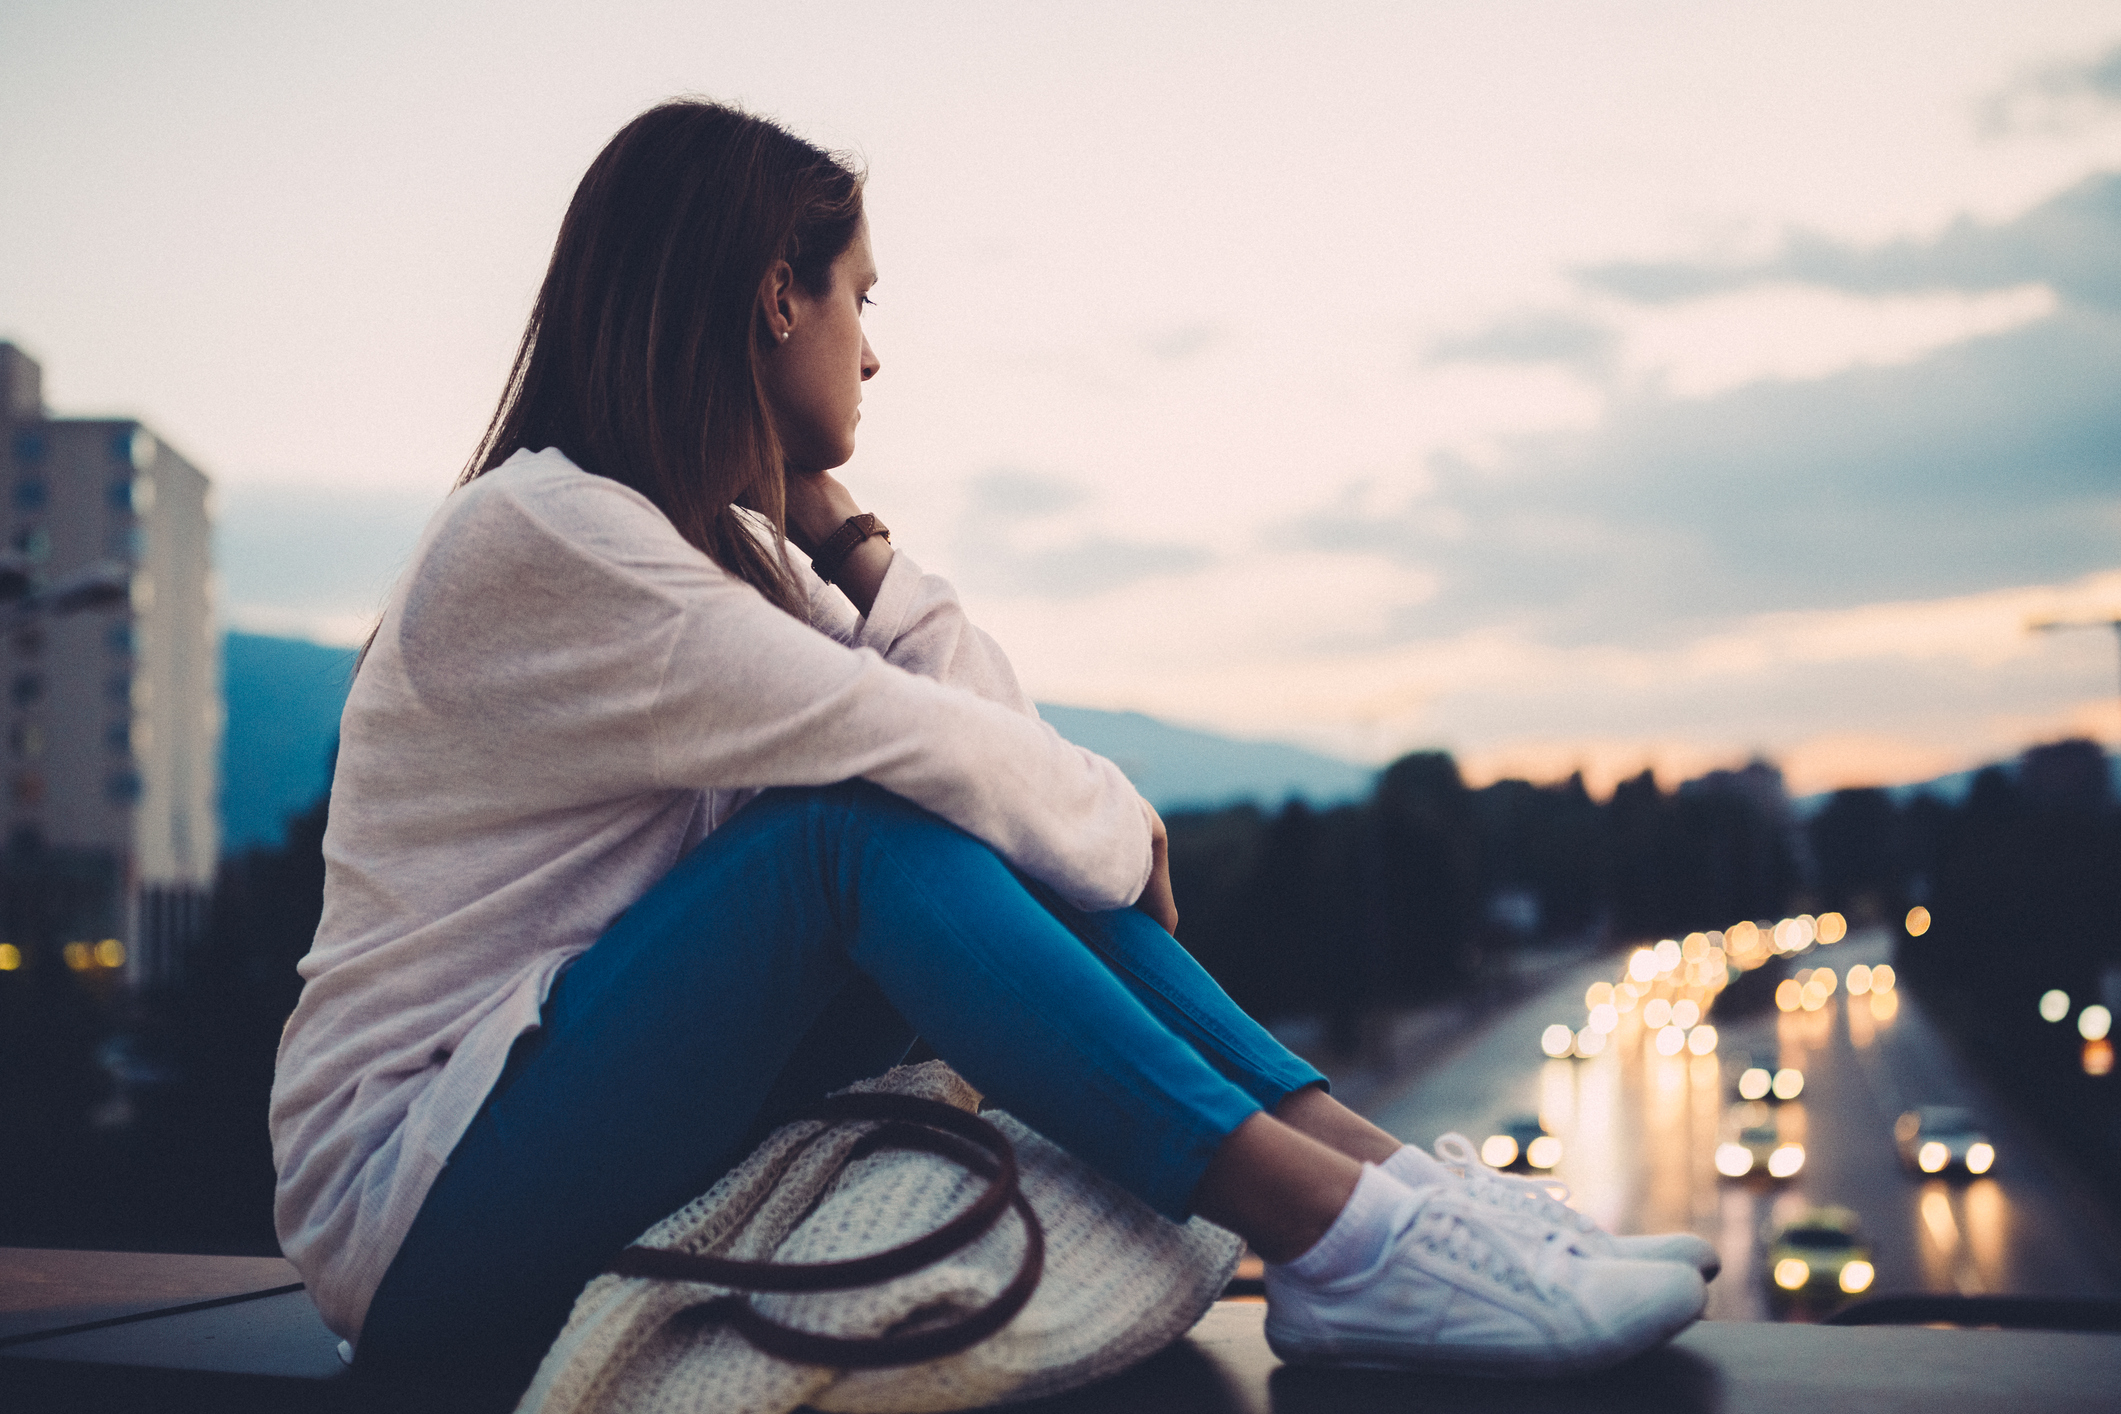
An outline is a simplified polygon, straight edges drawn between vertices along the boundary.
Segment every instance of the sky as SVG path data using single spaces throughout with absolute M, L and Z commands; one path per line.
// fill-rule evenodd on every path
M 2121 618 L 2121 13 L 2098 3 L 1079 5 L 370 4 L 358 7 L 17 1 L 0 12 L 0 333 L 40 359 L 56 413 L 140 416 L 216 479 L 221 614 L 247 630 L 356 642 L 490 414 L 569 194 L 596 150 L 636 111 L 682 92 L 739 101 L 863 162 L 880 280 L 869 333 L 882 361 L 846 481 L 921 566 L 949 577 L 1040 700 L 1115 709 L 1378 763 L 1415 748 L 1450 749 L 1472 780 L 1584 772 L 1596 790 L 1648 766 L 1668 780 L 1766 755 L 1799 791 L 1920 780 L 2075 733 L 2121 747 L 2121 663 L 2112 631 L 2031 632 L 2038 618 Z

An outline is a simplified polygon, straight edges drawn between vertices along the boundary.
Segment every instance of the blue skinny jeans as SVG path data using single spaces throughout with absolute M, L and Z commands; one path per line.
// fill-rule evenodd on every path
M 380 1371 L 473 1361 L 526 1377 L 589 1278 L 646 1228 L 706 1190 L 787 1117 L 828 1092 L 891 1067 L 919 1036 L 985 1095 L 1173 1219 L 1181 1219 L 1218 1144 L 1250 1115 L 1323 1078 L 1247 1017 L 1169 935 L 1136 909 L 1084 914 L 1018 874 L 975 838 L 871 784 L 766 792 L 688 855 L 564 972 L 433 1186 L 374 1297 L 361 1335 L 357 1368 Z

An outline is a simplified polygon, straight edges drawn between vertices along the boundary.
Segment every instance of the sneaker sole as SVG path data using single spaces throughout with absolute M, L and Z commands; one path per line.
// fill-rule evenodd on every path
M 1705 1296 L 1700 1306 L 1682 1317 L 1675 1315 L 1657 1326 L 1586 1349 L 1563 1351 L 1550 1344 L 1521 1347 L 1487 1347 L 1474 1351 L 1438 1346 L 1410 1348 L 1403 1342 L 1384 1337 L 1346 1337 L 1317 1345 L 1275 1330 L 1270 1323 L 1264 1332 L 1271 1351 L 1286 1363 L 1294 1365 L 1438 1372 L 1492 1378 L 1553 1377 L 1584 1374 L 1606 1369 L 1662 1345 L 1699 1319 L 1706 1305 Z

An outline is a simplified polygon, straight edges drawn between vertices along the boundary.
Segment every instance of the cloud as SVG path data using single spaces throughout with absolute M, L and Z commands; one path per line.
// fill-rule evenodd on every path
M 1775 256 L 1746 268 L 1683 263 L 1610 266 L 1585 274 L 1586 284 L 1647 301 L 1689 299 L 1763 282 L 1802 282 L 1856 294 L 1901 297 L 1906 291 L 2052 287 L 2060 296 L 2041 316 L 1886 367 L 1852 366 L 1819 378 L 1759 379 L 1702 397 L 1616 396 L 1597 428 L 1521 438 L 1480 463 L 1434 457 L 1427 486 L 1397 504 L 1348 497 L 1285 523 L 1277 533 L 1301 548 L 1382 556 L 1439 572 L 1439 594 L 1386 629 L 1383 641 L 1403 641 L 1501 623 L 1521 625 L 1556 642 L 1640 642 L 1684 636 L 1731 615 L 1977 591 L 2092 572 L 2121 562 L 2121 231 L 2121 174 L 2099 174 L 2006 223 L 1958 222 L 1932 240 L 1867 247 L 1796 236 Z
M 2031 72 L 1983 99 L 1976 108 L 1977 128 L 1991 138 L 2024 133 L 2065 133 L 2077 130 L 2121 104 L 2121 43 L 2088 60 L 2047 65 Z
M 332 643 L 361 642 L 375 622 L 392 582 L 407 562 L 424 525 L 442 498 L 444 487 L 427 494 L 289 485 L 238 485 L 216 487 L 215 555 L 221 614 L 232 625 L 250 631 L 297 636 Z
M 1094 499 L 1088 490 L 1067 478 L 1004 467 L 983 473 L 968 482 L 966 509 L 955 540 L 955 560 L 969 584 L 995 594 L 1049 600 L 1077 600 L 1149 578 L 1192 573 L 1212 563 L 1214 556 L 1197 545 L 1114 536 L 1093 523 Z
M 1228 332 L 1219 324 L 1203 321 L 1169 327 L 1152 334 L 1141 341 L 1141 347 L 1153 358 L 1164 363 L 1178 363 L 1191 360 L 1226 340 Z
M 1424 361 L 1436 365 L 1455 363 L 1560 364 L 1593 373 L 1608 365 L 1616 349 L 1617 333 L 1611 326 L 1569 312 L 1527 312 L 1496 322 L 1483 330 L 1438 339 L 1427 351 Z
M 1585 288 L 1643 304 L 1667 304 L 1765 284 L 1796 283 L 1869 296 L 1943 290 L 1982 292 L 2041 282 L 2053 288 L 2064 302 L 2092 308 L 2121 309 L 2121 172 L 2092 175 L 2012 221 L 1988 224 L 1962 217 L 1934 238 L 1902 240 L 1865 248 L 1812 232 L 1791 232 L 1779 251 L 1760 261 L 1725 264 L 1693 261 L 1615 262 L 1578 269 L 1575 277 Z
M 984 529 L 994 524 L 1023 519 L 1036 519 L 1076 508 L 1089 500 L 1088 491 L 1076 484 L 1057 477 L 1012 469 L 995 469 L 974 477 L 967 485 L 968 515 Z

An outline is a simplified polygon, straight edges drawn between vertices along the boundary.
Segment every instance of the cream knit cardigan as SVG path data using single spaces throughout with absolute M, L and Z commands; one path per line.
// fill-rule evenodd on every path
M 898 552 L 866 618 L 803 567 L 811 622 L 791 618 L 687 544 L 646 498 L 551 451 L 521 452 L 444 501 L 395 589 L 345 707 L 327 833 L 324 913 L 279 1051 L 271 1111 L 278 1235 L 331 1329 L 351 1338 L 435 1176 L 539 1011 L 556 972 L 760 788 L 866 778 L 960 826 L 1082 907 L 1112 909 L 1137 899 L 1151 862 L 1146 807 L 1118 769 L 1042 724 L 998 647 L 966 619 L 951 587 Z

